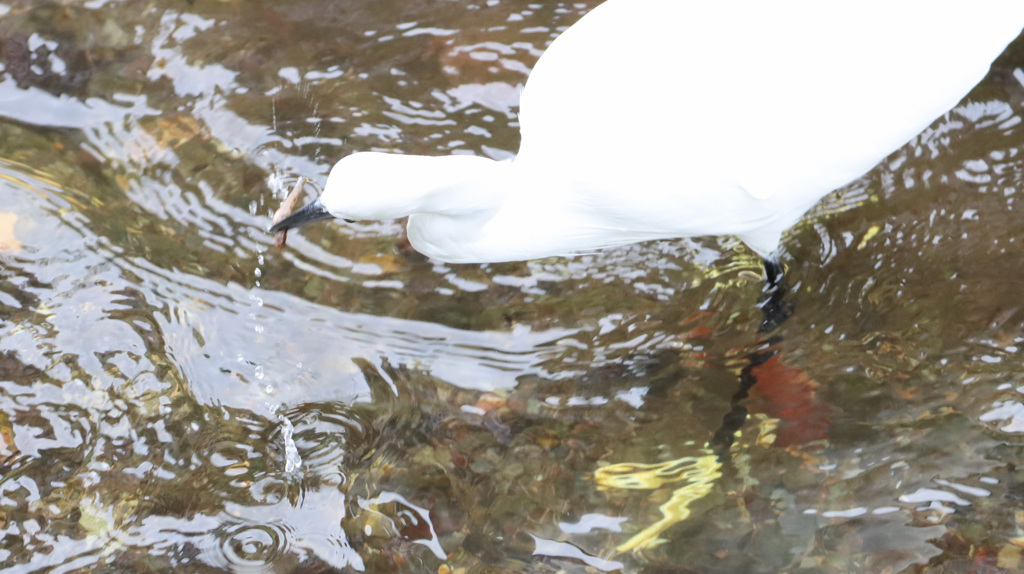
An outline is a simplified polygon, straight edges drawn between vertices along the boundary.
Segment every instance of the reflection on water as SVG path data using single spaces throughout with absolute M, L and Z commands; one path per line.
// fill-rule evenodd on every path
M 133 14 L 116 2 L 0 3 L 0 559 L 5 571 L 275 571 L 460 572 L 505 571 L 751 572 L 1012 571 L 1024 566 L 1018 461 L 1024 424 L 1022 257 L 1017 199 L 1024 186 L 1024 43 L 1015 42 L 973 96 L 861 180 L 828 200 L 786 240 L 794 314 L 776 334 L 782 339 L 759 363 L 758 261 L 729 239 L 655 242 L 569 258 L 500 265 L 454 266 L 430 262 L 406 249 L 398 222 L 321 226 L 290 238 L 288 251 L 275 251 L 265 230 L 279 200 L 300 173 L 321 181 L 335 158 L 360 149 L 509 156 L 517 147 L 516 103 L 520 84 L 548 41 L 594 4 L 321 2 L 166 2 Z M 713 454 L 706 448 L 735 405 L 740 416 L 729 447 Z M 731 404 L 745 372 L 758 381 L 737 405 Z

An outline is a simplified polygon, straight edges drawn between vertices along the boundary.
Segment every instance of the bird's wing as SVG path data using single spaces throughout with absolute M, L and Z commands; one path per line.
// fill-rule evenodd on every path
M 522 144 L 518 161 L 543 169 L 574 169 L 600 180 L 642 172 L 678 178 L 682 191 L 689 182 L 732 181 L 760 200 L 816 201 L 821 195 L 858 177 L 958 102 L 985 75 L 991 62 L 1024 27 L 1024 3 L 1019 0 L 980 0 L 970 3 L 923 0 L 866 0 L 839 3 L 811 0 L 684 2 L 673 0 L 608 0 L 557 39 L 536 65 L 521 98 Z

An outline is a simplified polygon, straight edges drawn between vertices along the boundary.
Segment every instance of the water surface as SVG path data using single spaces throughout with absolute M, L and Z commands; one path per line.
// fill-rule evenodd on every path
M 829 199 L 784 242 L 795 313 L 770 339 L 759 333 L 760 262 L 730 238 L 655 242 L 573 257 L 496 265 L 442 265 L 409 251 L 399 222 L 323 225 L 292 235 L 286 251 L 273 249 L 268 218 L 299 174 L 321 183 L 336 158 L 360 150 L 512 156 L 518 144 L 516 109 L 520 86 L 545 45 L 596 3 L 420 1 L 156 2 L 145 5 L 93 0 L 0 3 L 0 561 L 4 572 L 154 571 L 483 572 L 1012 572 L 1024 567 L 1024 480 L 1018 468 L 1024 445 L 1024 249 L 1018 199 L 1024 187 L 1024 42 L 1015 42 L 966 101 L 859 181 Z M 741 381 L 754 379 L 749 395 L 733 405 Z

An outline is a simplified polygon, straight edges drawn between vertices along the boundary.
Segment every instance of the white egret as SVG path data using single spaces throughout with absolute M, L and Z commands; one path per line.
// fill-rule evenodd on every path
M 710 0 L 607 0 L 558 37 L 539 59 L 523 90 L 520 111 L 522 139 L 518 154 L 511 163 L 464 155 L 431 157 L 367 152 L 350 154 L 335 165 L 320 198 L 271 228 L 276 231 L 323 219 L 371 220 L 407 217 L 411 246 L 430 257 L 453 263 L 512 261 L 561 255 L 653 239 L 733 234 L 765 259 L 770 276 L 779 269 L 774 256 L 782 234 L 822 197 L 862 175 L 960 101 L 987 72 L 991 63 L 1024 28 L 1024 0 Z

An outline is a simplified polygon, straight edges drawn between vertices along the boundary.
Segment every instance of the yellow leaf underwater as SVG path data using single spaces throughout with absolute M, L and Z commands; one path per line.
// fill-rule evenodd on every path
M 0 253 L 16 253 L 21 250 L 22 246 L 15 236 L 14 231 L 14 227 L 18 217 L 17 215 L 12 213 L 0 212 Z

